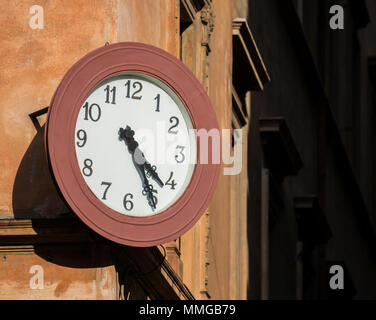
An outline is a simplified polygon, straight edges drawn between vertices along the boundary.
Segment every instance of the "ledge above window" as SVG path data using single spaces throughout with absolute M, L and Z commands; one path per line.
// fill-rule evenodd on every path
M 245 18 L 237 18 L 233 20 L 232 28 L 233 32 L 233 73 L 243 80 L 249 86 L 251 90 L 256 91 L 263 90 L 265 83 L 270 82 L 270 78 L 262 58 L 247 22 Z

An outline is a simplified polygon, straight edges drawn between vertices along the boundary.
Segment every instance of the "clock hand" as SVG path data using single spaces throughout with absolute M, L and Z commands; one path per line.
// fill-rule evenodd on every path
M 156 172 L 156 166 L 152 166 L 146 159 L 144 155 L 140 149 L 138 148 L 138 144 L 134 139 L 134 131 L 128 126 L 127 125 L 125 129 L 121 128 L 120 128 L 119 132 L 120 138 L 125 139 L 126 143 L 128 146 L 129 151 L 136 157 L 136 163 L 140 164 L 140 165 L 144 166 L 147 175 L 157 182 L 160 187 L 164 187 L 164 184 Z
M 163 188 L 164 184 L 161 180 L 156 172 L 156 166 L 153 166 L 151 165 L 147 161 L 144 163 L 144 167 L 148 175 L 152 177 L 152 179 L 156 181 L 158 183 L 161 188 L 162 186 Z
M 153 185 L 149 183 L 148 179 L 146 177 L 145 171 L 143 166 L 139 165 L 135 163 L 136 168 L 141 176 L 143 189 L 142 194 L 147 197 L 148 202 L 152 209 L 156 209 L 157 199 L 155 195 L 152 193 L 158 193 L 156 192 L 158 191 L 153 189 Z
M 153 193 L 157 193 L 157 190 L 153 190 L 153 185 L 150 184 L 146 176 L 145 172 L 145 168 L 144 164 L 140 164 L 140 154 L 143 156 L 142 152 L 138 148 L 138 143 L 134 140 L 133 135 L 134 137 L 134 132 L 128 125 L 125 129 L 120 128 L 119 133 L 119 138 L 125 141 L 129 151 L 132 155 L 132 159 L 135 166 L 140 176 L 142 181 L 142 185 L 143 189 L 142 194 L 147 197 L 148 202 L 152 209 L 156 209 L 157 199 Z M 149 163 L 151 170 L 154 170 L 152 169 Z
M 133 154 L 138 147 L 138 143 L 134 140 L 133 135 L 134 137 L 134 131 L 128 126 L 126 126 L 126 129 L 120 128 L 119 131 L 119 138 L 120 140 L 124 140 L 127 146 L 130 153 Z

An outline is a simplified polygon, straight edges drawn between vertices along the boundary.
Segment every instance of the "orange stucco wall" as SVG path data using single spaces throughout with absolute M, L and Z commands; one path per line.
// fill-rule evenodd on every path
M 38 4 L 44 8 L 44 29 L 32 29 L 29 25 L 30 15 L 29 10 L 36 2 L 29 0 L 20 0 L 9 2 L 1 0 L 4 9 L 0 13 L 0 99 L 0 219 L 19 219 L 64 217 L 69 210 L 59 196 L 52 181 L 46 162 L 43 140 L 45 116 L 39 117 L 37 126 L 28 115 L 48 106 L 56 88 L 67 70 L 82 56 L 107 42 L 130 41 L 145 42 L 159 47 L 177 56 L 180 52 L 179 19 L 179 0 L 86 0 L 42 1 Z M 34 251 L 23 257 L 14 256 L 4 261 L 0 275 L 0 292 L 8 288 L 7 295 L 0 298 L 29 297 L 31 293 L 28 283 L 28 266 L 34 263 L 43 265 L 49 275 L 48 290 L 39 292 L 39 297 L 59 298 L 56 289 L 65 286 L 61 279 L 71 278 L 69 284 L 60 297 L 77 297 L 86 290 L 88 298 L 114 298 L 116 294 L 105 286 L 114 286 L 115 271 L 106 264 L 107 282 L 97 275 L 98 271 L 75 269 L 44 258 Z M 231 25 L 232 1 L 214 0 L 212 5 L 215 22 L 210 45 L 212 50 L 209 58 L 208 81 L 209 96 L 216 111 L 221 128 L 231 128 L 231 68 L 232 64 Z M 229 220 L 230 208 L 229 193 L 230 179 L 221 174 L 217 191 L 210 207 L 210 233 L 207 246 L 199 246 L 194 236 L 190 238 L 192 249 L 209 250 L 208 258 L 209 264 L 206 274 L 210 296 L 214 298 L 229 298 Z M 195 275 L 189 274 L 194 269 L 185 269 L 183 279 L 188 279 L 187 286 L 191 288 Z M 17 264 L 18 277 L 8 279 L 9 273 Z M 194 259 L 189 252 L 181 259 L 187 261 Z M 195 286 L 194 295 L 199 296 L 201 286 Z M 80 271 L 86 280 L 82 282 Z M 207 263 L 204 258 L 199 263 Z

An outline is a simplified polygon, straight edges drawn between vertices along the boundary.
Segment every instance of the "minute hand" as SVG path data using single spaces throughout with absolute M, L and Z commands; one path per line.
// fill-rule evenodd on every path
M 150 183 L 149 185 L 148 179 L 147 179 L 145 174 L 144 167 L 135 163 L 135 165 L 137 169 L 138 170 L 142 180 L 143 191 L 142 192 L 143 195 L 147 196 L 148 201 L 150 206 L 154 209 L 156 208 L 157 200 L 156 196 L 152 193 L 156 193 L 158 191 L 154 190 L 153 191 L 153 187 Z

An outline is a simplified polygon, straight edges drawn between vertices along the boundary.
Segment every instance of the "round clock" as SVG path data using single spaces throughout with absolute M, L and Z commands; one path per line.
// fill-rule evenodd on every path
M 153 46 L 137 43 L 118 43 L 100 48 L 88 54 L 71 67 L 59 85 L 50 105 L 46 128 L 46 150 L 52 174 L 65 201 L 84 223 L 102 236 L 119 243 L 134 246 L 150 246 L 164 243 L 177 238 L 192 227 L 206 209 L 214 191 L 219 171 L 219 164 L 201 163 L 201 155 L 205 154 L 205 159 L 212 159 L 212 147 L 207 143 L 200 144 L 200 132 L 209 132 L 218 128 L 216 117 L 207 95 L 198 80 L 179 60 L 166 52 Z

